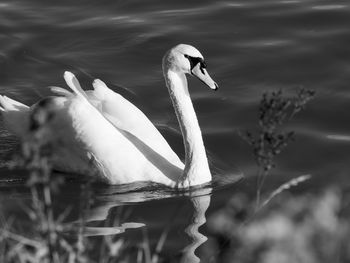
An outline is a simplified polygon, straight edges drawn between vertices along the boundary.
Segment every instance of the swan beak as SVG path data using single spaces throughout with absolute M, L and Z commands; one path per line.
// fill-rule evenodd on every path
M 201 63 L 198 63 L 191 71 L 191 73 L 204 83 L 211 88 L 211 89 L 216 91 L 218 88 L 218 84 L 215 82 L 213 80 L 210 76 L 205 68 L 201 66 Z

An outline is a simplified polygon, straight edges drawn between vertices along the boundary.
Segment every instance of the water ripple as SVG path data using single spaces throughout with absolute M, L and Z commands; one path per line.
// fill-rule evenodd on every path
M 349 8 L 349 5 L 340 5 L 335 4 L 331 5 L 317 5 L 312 7 L 312 9 L 317 10 L 333 10 L 342 9 Z

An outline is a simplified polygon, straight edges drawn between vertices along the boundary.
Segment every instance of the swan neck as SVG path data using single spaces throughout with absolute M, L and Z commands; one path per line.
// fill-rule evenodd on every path
M 171 100 L 175 110 L 182 134 L 185 148 L 185 166 L 183 174 L 179 181 L 179 186 L 186 187 L 205 183 L 211 181 L 211 175 L 206 154 L 201 131 L 199 125 L 188 90 L 186 77 L 184 73 L 180 73 L 172 70 L 166 70 L 164 73 Z

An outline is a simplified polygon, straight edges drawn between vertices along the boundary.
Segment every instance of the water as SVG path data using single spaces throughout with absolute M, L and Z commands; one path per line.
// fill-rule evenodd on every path
M 126 222 L 136 223 L 125 228 L 146 225 L 152 244 L 157 241 L 163 229 L 169 226 L 169 219 L 173 218 L 165 249 L 168 254 L 175 254 L 186 247 L 191 251 L 205 238 L 195 230 L 193 218 L 197 218 L 200 224 L 237 192 L 255 193 L 254 177 L 256 169 L 249 146 L 239 138 L 236 131 L 254 128 L 257 122 L 258 104 L 263 91 L 281 88 L 288 95 L 300 87 L 316 90 L 316 98 L 285 128 L 296 131 L 296 140 L 277 159 L 277 168 L 265 183 L 266 193 L 286 181 L 302 174 L 312 174 L 312 179 L 297 188 L 302 192 L 313 192 L 330 185 L 337 185 L 347 189 L 349 183 L 348 176 L 350 156 L 350 124 L 348 116 L 350 109 L 350 51 L 350 5 L 348 1 L 334 0 L 300 0 L 172 1 L 116 1 L 64 1 L 54 4 L 41 1 L 0 1 L 0 93 L 29 104 L 49 94 L 48 85 L 65 86 L 62 75 L 65 70 L 73 71 L 84 86 L 89 88 L 94 78 L 101 78 L 112 88 L 133 102 L 157 125 L 176 152 L 183 157 L 183 148 L 178 126 L 161 73 L 161 59 L 166 50 L 179 43 L 187 43 L 196 46 L 205 56 L 210 74 L 220 86 L 220 90 L 214 93 L 193 78 L 188 81 L 210 159 L 218 177 L 240 169 L 246 178 L 235 184 L 238 172 L 234 172 L 230 184 L 226 187 L 204 193 L 193 199 L 182 194 L 147 191 L 119 194 L 120 189 L 112 187 L 96 187 L 98 201 L 92 216 L 94 226 L 119 226 L 113 220 L 120 211 L 131 211 Z M 1 211 L 6 215 L 21 214 L 20 207 L 13 205 L 30 197 L 20 181 L 0 184 Z M 1 119 L 0 126 L 0 152 L 3 160 L 16 151 L 18 143 L 5 129 Z M 63 208 L 67 202 L 73 205 L 79 204 L 78 186 L 73 183 L 60 197 Z M 136 228 L 124 233 L 135 240 L 142 230 Z M 13 173 L 1 168 L 1 180 L 8 179 Z M 102 233 L 92 227 L 91 233 Z M 205 233 L 205 225 L 199 232 Z M 16 178 L 23 174 L 15 174 Z

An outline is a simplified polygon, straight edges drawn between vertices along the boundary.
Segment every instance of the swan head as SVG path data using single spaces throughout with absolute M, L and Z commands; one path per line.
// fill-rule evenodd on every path
M 205 62 L 202 54 L 194 47 L 190 45 L 184 44 L 179 44 L 168 51 L 163 58 L 163 69 L 169 69 L 176 72 L 180 73 L 193 75 L 199 79 L 213 90 L 217 90 L 218 86 L 216 82 L 212 79 L 207 71 L 207 66 Z

